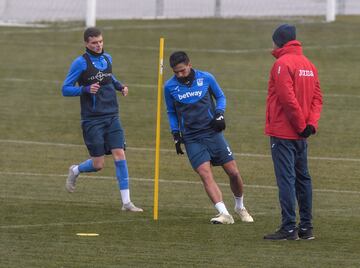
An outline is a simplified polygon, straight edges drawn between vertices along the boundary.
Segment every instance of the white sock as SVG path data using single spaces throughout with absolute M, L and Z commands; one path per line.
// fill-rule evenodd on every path
M 120 190 L 121 197 L 122 201 L 123 204 L 127 204 L 127 203 L 131 202 L 130 199 L 130 193 L 129 189 L 124 189 L 126 190 Z
M 218 211 L 218 212 L 226 215 L 230 215 L 224 203 L 222 201 L 217 203 L 216 202 L 215 207 Z
M 73 171 L 75 175 L 79 175 L 80 171 L 79 170 L 79 166 L 77 165 L 71 170 Z
M 243 195 L 240 197 L 238 197 L 234 196 L 235 202 L 235 209 L 243 209 L 244 207 L 243 199 Z

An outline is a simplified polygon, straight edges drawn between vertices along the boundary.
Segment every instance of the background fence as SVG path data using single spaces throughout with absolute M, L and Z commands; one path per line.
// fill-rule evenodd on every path
M 181 0 L 98 0 L 96 7 L 96 19 L 167 18 L 217 17 L 250 17 L 273 16 L 324 16 L 326 13 L 327 0 L 303 0 L 299 1 L 277 0 Z M 86 16 L 86 10 L 87 0 L 39 0 L 35 1 L 21 0 L 0 0 L 0 21 L 5 22 L 27 22 L 50 21 L 84 20 Z M 337 0 L 336 7 L 336 13 L 345 15 L 360 14 L 360 0 Z

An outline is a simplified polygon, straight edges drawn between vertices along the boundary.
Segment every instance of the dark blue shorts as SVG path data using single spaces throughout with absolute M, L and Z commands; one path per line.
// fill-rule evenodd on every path
M 190 162 L 193 168 L 194 169 L 198 168 L 201 164 L 205 162 L 210 161 L 213 166 L 220 166 L 230 161 L 234 160 L 233 154 L 229 146 L 222 133 L 216 133 L 212 135 L 207 137 L 200 137 L 196 139 L 189 141 L 185 142 L 186 151 Z
M 120 121 L 118 117 L 112 117 L 108 118 L 96 119 L 82 121 L 83 138 L 89 152 L 90 156 L 94 157 L 98 157 L 107 154 L 111 154 L 112 149 L 120 148 L 124 148 L 125 139 L 124 138 L 124 133 Z

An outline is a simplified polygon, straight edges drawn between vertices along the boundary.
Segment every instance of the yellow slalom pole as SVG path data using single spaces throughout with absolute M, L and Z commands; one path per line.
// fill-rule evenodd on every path
M 154 220 L 158 220 L 158 208 L 159 176 L 160 153 L 160 137 L 161 123 L 160 125 L 161 119 L 161 107 L 162 93 L 163 75 L 163 71 L 164 43 L 164 38 L 160 38 L 159 60 L 158 79 L 158 88 L 157 109 L 157 113 L 156 134 L 156 138 L 155 161 L 155 167 L 154 190 L 154 209 L 153 214 Z

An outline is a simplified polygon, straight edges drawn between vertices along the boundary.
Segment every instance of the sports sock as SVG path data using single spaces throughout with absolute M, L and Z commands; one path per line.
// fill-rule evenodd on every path
M 79 170 L 79 165 L 75 165 L 72 169 L 72 170 L 76 176 L 79 175 L 80 171 Z
M 216 202 L 215 207 L 218 211 L 218 212 L 226 215 L 230 215 L 225 205 L 222 201 L 221 201 L 217 203 Z
M 116 175 L 118 182 L 119 187 L 122 201 L 123 204 L 129 203 L 130 201 L 129 181 L 129 178 L 127 164 L 126 160 L 117 160 L 113 162 L 115 163 Z
M 122 201 L 123 204 L 127 204 L 127 203 L 131 202 L 130 197 L 130 193 L 129 189 L 125 189 L 127 190 L 120 190 L 121 197 Z
M 76 172 L 82 173 L 85 172 L 94 172 L 98 171 L 93 167 L 93 160 L 91 159 L 89 159 L 83 162 L 73 169 L 73 170 L 76 175 Z
M 235 209 L 243 209 L 244 207 L 243 200 L 243 196 L 239 197 L 234 196 L 235 202 Z

